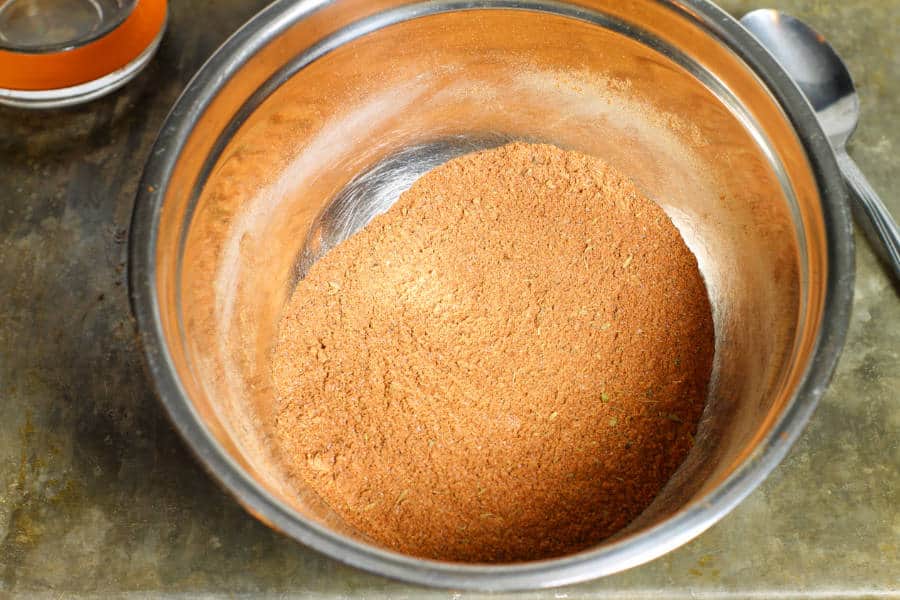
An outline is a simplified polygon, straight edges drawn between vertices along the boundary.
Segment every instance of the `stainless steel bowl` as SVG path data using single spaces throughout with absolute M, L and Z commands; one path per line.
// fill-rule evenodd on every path
M 274 528 L 341 561 L 391 577 L 436 586 L 498 590 L 553 586 L 598 577 L 641 564 L 685 543 L 721 518 L 764 479 L 798 436 L 827 383 L 843 343 L 852 295 L 853 249 L 849 217 L 835 161 L 809 107 L 779 66 L 734 20 L 713 5 L 701 0 L 640 1 L 456 0 L 407 4 L 397 0 L 277 1 L 235 34 L 196 75 L 168 118 L 145 171 L 132 226 L 130 275 L 133 304 L 153 380 L 172 420 L 206 467 L 249 511 Z M 557 559 L 515 564 L 475 565 L 424 560 L 380 548 L 346 525 L 300 481 L 290 480 L 271 449 L 272 404 L 270 358 L 278 317 L 296 281 L 312 261 L 390 204 L 419 173 L 459 153 L 511 139 L 542 141 L 595 154 L 622 170 L 666 210 L 697 257 L 712 299 L 717 338 L 713 380 L 694 450 L 654 503 L 622 533 L 588 551 Z

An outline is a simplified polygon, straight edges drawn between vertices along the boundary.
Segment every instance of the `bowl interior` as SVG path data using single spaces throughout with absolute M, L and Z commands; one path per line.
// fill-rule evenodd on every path
M 258 484 L 305 519 L 354 539 L 368 541 L 345 524 L 300 481 L 290 479 L 273 447 L 271 357 L 279 318 L 295 284 L 312 263 L 387 207 L 422 173 L 458 154 L 515 140 L 545 142 L 599 156 L 623 172 L 666 211 L 697 258 L 713 304 L 717 353 L 708 402 L 691 454 L 654 503 L 618 537 L 637 535 L 701 500 L 757 451 L 757 444 L 789 404 L 808 363 L 823 307 L 825 251 L 819 196 L 804 151 L 784 113 L 747 66 L 692 19 L 690 13 L 653 2 L 622 3 L 593 0 L 580 6 L 534 2 L 390 6 L 386 1 L 359 6 L 339 2 L 299 19 L 290 12 L 264 33 L 268 38 L 218 93 L 197 122 L 172 172 L 157 230 L 155 282 L 166 346 L 191 406 L 212 436 Z

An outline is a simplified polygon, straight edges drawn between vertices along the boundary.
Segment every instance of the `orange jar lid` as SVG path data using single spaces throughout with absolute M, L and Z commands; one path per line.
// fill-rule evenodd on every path
M 167 0 L 138 0 L 132 12 L 122 23 L 105 35 L 84 45 L 67 50 L 41 53 L 34 53 L 0 50 L 0 89 L 36 91 L 64 88 L 94 81 L 128 65 L 148 49 L 164 28 L 167 14 Z

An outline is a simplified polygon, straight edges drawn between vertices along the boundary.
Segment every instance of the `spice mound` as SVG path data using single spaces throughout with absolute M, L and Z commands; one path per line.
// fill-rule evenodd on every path
M 404 553 L 436 559 L 479 562 L 520 561 L 560 556 L 587 548 L 622 529 L 648 506 L 689 452 L 704 403 L 713 354 L 713 326 L 708 296 L 695 259 L 664 212 L 621 174 L 597 158 L 547 145 L 515 143 L 457 158 L 425 174 L 385 213 L 320 259 L 297 285 L 283 316 L 274 357 L 274 377 L 278 403 L 275 428 L 278 450 L 294 476 L 324 499 L 345 522 L 376 543 Z

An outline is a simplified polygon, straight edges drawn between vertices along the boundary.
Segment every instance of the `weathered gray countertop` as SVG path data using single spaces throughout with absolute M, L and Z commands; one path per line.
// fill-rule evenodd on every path
M 118 595 L 295 594 L 303 597 L 478 598 L 405 586 L 343 566 L 264 528 L 215 485 L 194 461 L 168 423 L 149 387 L 134 338 L 126 290 L 126 235 L 138 176 L 158 127 L 180 90 L 215 47 L 265 2 L 260 0 L 172 1 L 170 30 L 153 65 L 120 93 L 82 108 L 39 114 L 0 109 L 0 595 L 43 591 L 102 596 Z M 690 544 L 647 565 L 588 584 L 524 595 L 528 598 L 685 597 L 831 597 L 900 596 L 900 301 L 864 241 L 859 240 L 856 298 L 848 341 L 834 381 L 801 440 L 771 477 L 730 515 Z M 900 3 L 895 0 L 783 0 L 770 2 L 809 21 L 827 35 L 849 62 L 863 97 L 863 121 L 850 150 L 895 214 L 900 216 Z M 762 2 L 730 0 L 721 3 L 736 15 L 760 6 Z

